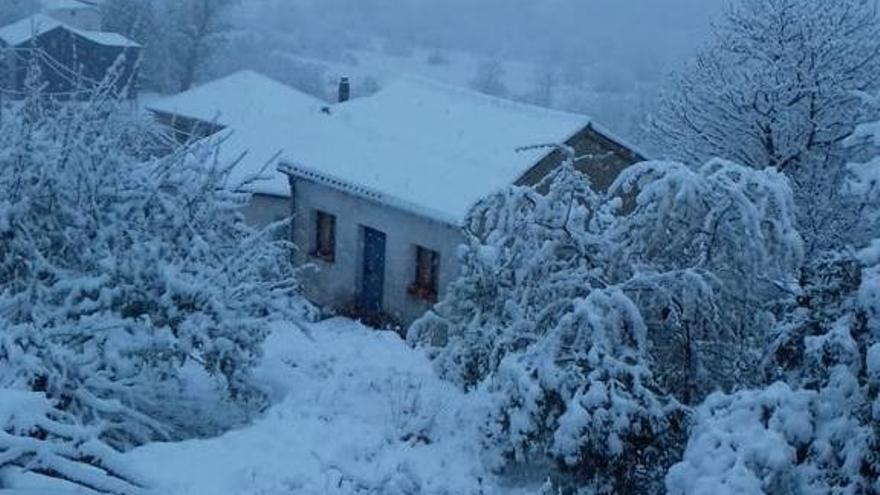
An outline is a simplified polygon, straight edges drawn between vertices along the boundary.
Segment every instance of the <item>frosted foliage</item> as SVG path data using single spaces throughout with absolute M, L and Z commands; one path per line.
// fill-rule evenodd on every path
M 682 461 L 671 468 L 666 478 L 666 486 L 669 494 L 774 494 L 778 493 L 821 494 L 833 493 L 848 494 L 866 493 L 878 488 L 876 481 L 862 474 L 863 457 L 870 451 L 871 431 L 850 414 L 854 400 L 858 400 L 858 388 L 851 375 L 841 373 L 828 389 L 817 391 L 793 389 L 780 381 L 759 391 L 745 391 L 730 395 L 718 393 L 712 395 L 696 409 L 695 424 Z
M 876 89 L 880 60 L 875 56 L 880 46 L 880 24 L 874 2 L 861 0 L 743 0 L 732 3 L 716 28 L 713 40 L 699 52 L 694 61 L 676 76 L 652 125 L 660 145 L 676 158 L 696 163 L 718 156 L 755 168 L 773 167 L 792 178 L 799 217 L 799 226 L 810 252 L 841 245 L 859 235 L 856 206 L 840 193 L 846 177 L 846 163 L 855 151 L 840 145 L 857 123 L 869 120 L 873 110 L 862 103 L 857 93 Z
M 569 309 L 572 298 L 586 296 L 601 276 L 598 261 L 605 253 L 603 239 L 584 229 L 594 215 L 585 207 L 598 201 L 583 176 L 571 167 L 565 167 L 558 173 L 546 197 L 528 188 L 511 188 L 489 197 L 477 205 L 468 216 L 466 231 L 468 243 L 461 254 L 464 275 L 450 285 L 447 297 L 430 313 L 414 324 L 408 336 L 411 342 L 428 345 L 435 350 L 435 364 L 440 374 L 466 388 L 473 387 L 494 370 L 506 353 L 521 350 L 538 340 Z
M 622 272 L 616 276 L 627 280 L 622 287 L 636 301 L 650 330 L 653 358 L 665 365 L 656 367 L 659 380 L 681 400 L 689 403 L 715 388 L 755 381 L 753 374 L 765 339 L 773 301 L 780 299 L 796 284 L 795 275 L 802 259 L 802 242 L 795 228 L 794 208 L 787 178 L 771 170 L 757 170 L 715 159 L 695 170 L 672 162 L 646 162 L 626 168 L 611 187 L 608 193 L 632 211 L 619 216 L 607 233 L 621 253 L 616 262 Z
M 536 344 L 521 353 L 509 355 L 504 359 L 488 384 L 488 390 L 497 397 L 496 412 L 484 429 L 486 450 L 496 456 L 491 462 L 502 465 L 506 462 L 525 463 L 550 457 L 563 475 L 561 485 L 590 487 L 598 493 L 617 493 L 633 491 L 654 491 L 669 457 L 674 459 L 677 436 L 683 433 L 683 413 L 678 407 L 657 396 L 644 355 L 645 330 L 636 307 L 622 292 L 611 290 L 594 290 L 587 298 L 574 300 L 569 312 Z
M 289 245 L 275 239 L 274 231 L 256 232 L 245 225 L 239 211 L 248 196 L 223 188 L 228 168 L 212 161 L 212 148 L 181 150 L 158 160 L 148 153 L 159 144 L 158 134 L 99 93 L 91 101 L 59 106 L 35 93 L 18 110 L 5 114 L 0 129 L 0 323 L 0 379 L 5 386 L 25 387 L 45 393 L 64 410 L 87 424 L 100 424 L 100 437 L 120 447 L 156 439 L 206 433 L 223 424 L 224 414 L 261 405 L 262 395 L 250 380 L 250 371 L 259 358 L 267 321 L 293 314 L 291 300 L 297 288 L 288 262 Z M 187 407 L 185 377 L 205 376 L 226 404 L 200 416 Z
M 794 207 L 788 180 L 780 173 L 770 170 L 757 171 L 724 160 L 713 160 L 695 171 L 680 164 L 665 162 L 646 162 L 627 168 L 611 187 L 611 194 L 623 198 L 635 196 L 634 212 L 625 216 L 619 224 L 615 234 L 636 263 L 645 263 L 663 270 L 684 265 L 708 269 L 727 282 L 739 279 L 740 285 L 732 290 L 749 287 L 771 292 L 775 283 L 785 283 L 802 259 L 801 242 L 794 223 Z
M 495 400 L 483 433 L 487 463 L 502 471 L 519 466 L 553 465 L 551 486 L 563 489 L 579 486 L 601 493 L 657 492 L 666 468 L 676 461 L 687 429 L 686 405 L 699 403 L 710 391 L 759 382 L 761 351 L 774 318 L 773 306 L 785 299 L 796 284 L 796 274 L 802 258 L 802 242 L 796 230 L 789 180 L 780 173 L 714 160 L 696 169 L 672 162 L 647 162 L 628 167 L 606 193 L 596 192 L 568 161 L 535 190 L 513 187 L 489 197 L 473 209 L 466 224 L 467 244 L 461 251 L 463 272 L 434 310 L 411 326 L 409 340 L 427 349 L 439 374 L 465 388 L 487 391 Z
M 59 410 L 41 394 L 18 390 L 0 389 L 0 469 L 18 468 L 64 480 L 103 493 L 122 495 L 144 495 L 148 493 L 140 476 L 127 466 L 120 455 L 96 438 L 97 431 L 81 426 L 75 417 Z M 0 480 L 0 489 L 5 488 L 4 481 Z
M 875 156 L 867 159 L 853 160 L 848 166 L 848 178 L 844 191 L 858 207 L 860 222 L 860 228 L 868 239 L 880 236 L 880 157 Z M 880 121 L 871 121 L 858 126 L 845 142 L 848 147 L 853 148 L 865 146 L 872 150 L 875 155 L 880 151 Z M 875 112 L 880 110 L 880 96 L 873 94 L 862 94 L 863 103 Z

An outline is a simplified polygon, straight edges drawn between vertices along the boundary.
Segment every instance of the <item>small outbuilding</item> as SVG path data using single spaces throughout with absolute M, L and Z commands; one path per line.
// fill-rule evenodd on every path
M 252 194 L 251 202 L 243 211 L 246 219 L 251 225 L 261 226 L 290 217 L 291 209 L 289 182 L 286 175 L 277 170 L 277 159 L 285 152 L 293 152 L 304 127 L 319 116 L 326 103 L 256 72 L 246 70 L 237 72 L 181 93 L 151 102 L 147 107 L 159 124 L 168 130 L 172 139 L 181 144 L 210 138 L 221 143 L 217 159 L 220 165 L 237 164 L 228 175 L 229 186 L 242 189 Z
M 57 97 L 75 99 L 111 80 L 119 95 L 129 98 L 136 98 L 136 86 L 141 48 L 137 43 L 117 33 L 78 29 L 46 15 L 38 14 L 0 28 L 0 53 L 3 59 L 1 83 L 5 95 L 19 95 L 24 92 L 27 76 L 34 67 L 38 68 L 44 91 Z

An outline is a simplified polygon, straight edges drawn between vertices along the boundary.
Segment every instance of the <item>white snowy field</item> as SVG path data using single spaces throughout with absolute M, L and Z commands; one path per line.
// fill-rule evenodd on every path
M 471 395 L 465 400 L 464 394 L 436 377 L 427 358 L 408 347 L 394 333 L 373 331 L 346 319 L 335 319 L 308 326 L 305 333 L 294 325 L 277 327 L 266 344 L 266 357 L 257 374 L 275 396 L 275 404 L 249 426 L 211 439 L 148 445 L 127 454 L 133 468 L 143 476 L 157 493 L 172 495 L 263 495 L 380 493 L 393 495 L 406 493 L 449 494 L 494 493 L 493 479 L 482 470 L 478 454 L 477 419 L 482 405 Z

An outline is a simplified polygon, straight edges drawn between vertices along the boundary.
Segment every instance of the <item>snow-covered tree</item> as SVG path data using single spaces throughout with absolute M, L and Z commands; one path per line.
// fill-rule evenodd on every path
M 97 429 L 82 426 L 76 417 L 57 408 L 40 393 L 9 389 L 0 389 L 0 490 L 6 489 L 5 478 L 14 469 L 82 486 L 95 492 L 118 495 L 145 495 L 149 492 L 140 477 L 125 465 L 117 452 L 99 440 Z
M 592 288 L 603 285 L 600 260 L 610 252 L 602 239 L 589 229 L 599 199 L 584 176 L 570 164 L 559 170 L 550 182 L 549 193 L 543 195 L 528 187 L 515 187 L 486 198 L 472 210 L 466 222 L 465 233 L 469 243 L 462 254 L 463 275 L 446 289 L 448 294 L 435 309 L 413 325 L 408 335 L 411 342 L 425 345 L 434 350 L 435 364 L 440 375 L 466 388 L 474 387 L 496 369 L 505 354 L 522 350 L 537 341 L 567 312 L 572 299 L 588 295 Z
M 629 298 L 618 289 L 596 289 L 585 297 L 569 301 L 567 311 L 541 339 L 521 352 L 508 354 L 487 384 L 487 390 L 496 396 L 495 408 L 484 430 L 484 443 L 490 462 L 496 466 L 543 465 L 549 458 L 556 467 L 555 486 L 569 490 L 576 487 L 586 493 L 656 493 L 660 488 L 665 469 L 676 460 L 686 429 L 686 412 L 676 401 L 668 399 L 654 384 L 646 352 L 646 329 L 638 309 Z
M 785 297 L 793 290 L 802 255 L 801 241 L 795 228 L 794 210 L 787 178 L 772 170 L 758 170 L 715 159 L 697 170 L 671 162 L 647 162 L 627 168 L 610 188 L 609 193 L 623 208 L 609 233 L 619 251 L 616 279 L 625 281 L 623 288 L 638 304 L 650 330 L 654 359 L 664 364 L 656 369 L 659 380 L 684 403 L 690 403 L 711 390 L 749 382 L 762 354 L 767 328 L 773 322 L 773 303 Z
M 171 80 L 168 50 L 169 46 L 164 39 L 168 25 L 165 21 L 166 18 L 159 9 L 159 0 L 106 0 L 99 4 L 102 20 L 103 29 L 122 34 L 142 45 L 142 56 L 139 73 L 141 87 L 155 91 L 168 91 L 175 90 Z
M 796 305 L 780 327 L 778 337 L 767 350 L 768 381 L 782 380 L 765 387 L 746 390 L 730 395 L 715 393 L 696 408 L 693 428 L 683 460 L 670 470 L 665 483 L 670 494 L 724 493 L 751 494 L 792 493 L 812 494 L 837 493 L 847 494 L 876 493 L 880 490 L 880 362 L 880 322 L 877 318 L 880 313 L 880 249 L 868 248 L 857 256 L 829 254 L 807 265 Z
M 43 392 L 63 410 L 84 422 L 101 425 L 101 438 L 124 447 L 158 437 L 183 436 L 207 432 L 230 411 L 259 407 L 263 397 L 251 382 L 249 372 L 257 362 L 268 321 L 290 314 L 291 295 L 298 289 L 289 262 L 289 246 L 270 231 L 256 232 L 245 225 L 239 209 L 249 197 L 226 183 L 230 164 L 217 164 L 211 146 L 182 149 L 160 158 L 150 152 L 163 143 L 160 133 L 102 92 L 87 102 L 62 105 L 35 93 L 0 121 L 0 332 L 2 339 L 0 385 Z M 226 403 L 209 414 L 196 415 L 185 399 L 184 378 L 196 376 L 196 371 L 208 376 Z
M 165 41 L 168 45 L 167 55 L 172 57 L 174 78 L 178 85 L 177 91 L 185 91 L 195 83 L 199 72 L 216 52 L 217 47 L 224 41 L 223 34 L 230 29 L 226 17 L 227 9 L 237 0 L 164 0 L 163 11 L 169 23 L 165 36 Z
M 694 428 L 683 460 L 671 469 L 666 479 L 667 492 L 671 495 L 699 494 L 703 493 L 756 495 L 786 493 L 811 494 L 842 493 L 876 493 L 880 486 L 866 464 L 875 440 L 870 429 L 854 417 L 860 392 L 851 379 L 841 377 L 843 382 L 834 384 L 836 393 L 791 388 L 780 381 L 762 390 L 744 391 L 731 395 L 715 393 L 697 408 Z
M 866 110 L 856 92 L 876 89 L 880 60 L 880 25 L 874 0 L 738 0 L 731 2 L 710 43 L 699 52 L 694 61 L 676 76 L 652 125 L 662 150 L 694 164 L 718 156 L 755 168 L 774 167 L 792 178 L 796 201 L 800 206 L 799 225 L 809 253 L 845 242 L 857 223 L 854 207 L 839 195 L 845 178 L 845 163 L 853 150 L 840 146 Z
M 474 208 L 467 220 L 468 245 L 463 252 L 464 273 L 434 311 L 413 325 L 408 339 L 431 350 L 439 374 L 468 389 L 482 386 L 496 401 L 483 428 L 487 462 L 498 470 L 513 466 L 554 463 L 558 474 L 557 487 L 590 486 L 602 492 L 656 488 L 665 469 L 675 457 L 675 437 L 683 431 L 683 414 L 676 401 L 667 399 L 653 383 L 646 348 L 646 330 L 637 307 L 619 288 L 611 286 L 603 270 L 614 256 L 613 248 L 600 234 L 608 212 L 600 210 L 600 197 L 569 159 L 548 181 L 546 195 L 529 188 L 513 188 L 493 195 Z
M 501 62 L 497 60 L 491 59 L 482 62 L 478 64 L 476 71 L 470 83 L 471 88 L 477 91 L 488 94 L 493 96 L 504 97 L 508 95 L 509 91 L 504 81 L 505 70 Z
M 856 207 L 859 223 L 860 236 L 854 236 L 853 242 L 862 243 L 880 236 L 880 157 L 874 156 L 854 161 L 848 165 L 848 179 L 844 189 L 844 193 Z M 860 124 L 845 142 L 847 146 L 854 147 L 867 146 L 876 156 L 880 150 L 880 122 L 876 121 Z M 875 111 L 880 111 L 880 97 L 876 94 L 862 94 L 862 102 Z
M 560 82 L 559 78 L 554 68 L 550 67 L 543 67 L 535 71 L 534 78 L 534 88 L 527 99 L 531 102 L 539 106 L 552 107 L 553 105 Z
M 428 350 L 439 373 L 467 390 L 486 390 L 496 400 L 484 432 L 488 457 L 496 467 L 553 462 L 557 487 L 584 485 L 600 492 L 657 492 L 665 468 L 673 463 L 686 433 L 686 404 L 694 404 L 716 389 L 757 382 L 759 358 L 775 316 L 773 302 L 782 302 L 794 289 L 803 245 L 796 231 L 789 180 L 774 170 L 758 170 L 715 159 L 697 170 L 673 162 L 647 162 L 627 168 L 605 193 L 596 192 L 575 166 L 572 150 L 562 147 L 569 159 L 537 188 L 513 187 L 490 196 L 473 208 L 466 222 L 467 245 L 461 249 L 462 273 L 433 311 L 412 325 L 408 339 Z
M 215 57 L 228 40 L 228 35 L 232 28 L 229 22 L 229 10 L 238 0 L 109 0 L 101 4 L 103 22 L 106 28 L 119 32 L 141 43 L 144 47 L 142 76 L 149 88 L 163 92 L 176 92 L 186 90 L 193 86 L 209 67 Z

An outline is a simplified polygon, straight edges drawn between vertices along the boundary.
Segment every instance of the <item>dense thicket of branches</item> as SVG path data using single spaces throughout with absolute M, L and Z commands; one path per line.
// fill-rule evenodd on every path
M 606 194 L 591 190 L 588 179 L 567 163 L 551 178 L 547 195 L 519 187 L 491 196 L 473 210 L 467 222 L 469 244 L 463 254 L 463 274 L 433 311 L 413 325 L 408 338 L 430 350 L 439 373 L 468 390 L 483 390 L 498 398 L 485 428 L 485 443 L 492 465 L 532 464 L 548 458 L 557 464 L 560 481 L 611 493 L 660 490 L 665 469 L 675 461 L 686 431 L 686 405 L 698 403 L 710 391 L 761 381 L 757 370 L 769 326 L 775 320 L 774 302 L 782 302 L 796 284 L 796 271 L 801 259 L 801 241 L 795 230 L 790 189 L 784 176 L 715 160 L 696 171 L 673 162 L 647 162 L 627 169 Z
M 58 410 L 54 414 L 88 426 L 93 439 L 121 449 L 149 441 L 213 433 L 260 409 L 266 400 L 250 378 L 271 320 L 293 316 L 297 284 L 289 259 L 291 246 L 275 231 L 281 224 L 259 232 L 245 225 L 240 209 L 250 197 L 227 180 L 230 164 L 218 164 L 214 158 L 215 146 L 207 142 L 167 153 L 167 144 L 153 125 L 112 97 L 112 83 L 84 101 L 58 102 L 40 93 L 35 73 L 29 98 L 6 105 L 0 125 L 0 386 L 40 393 Z M 23 459 L 0 441 L 0 458 Z M 193 396 L 190 388 L 201 380 L 200 390 L 213 390 L 211 397 Z
M 880 69 L 880 25 L 876 3 L 872 0 L 741 0 L 730 3 L 711 40 L 685 69 L 677 73 L 651 126 L 660 152 L 696 164 L 713 157 L 723 157 L 754 168 L 773 167 L 791 177 L 796 200 L 800 204 L 799 225 L 810 252 L 840 245 L 857 234 L 858 208 L 839 194 L 846 177 L 845 163 L 858 151 L 841 145 L 858 123 L 870 118 L 872 111 L 861 102 L 858 93 L 878 88 L 877 74 Z
M 125 34 L 145 46 L 143 77 L 148 89 L 166 92 L 184 91 L 193 86 L 210 64 L 216 55 L 220 54 L 226 45 L 227 37 L 231 28 L 227 18 L 228 10 L 238 0 L 108 0 L 101 3 L 102 15 L 105 29 Z

